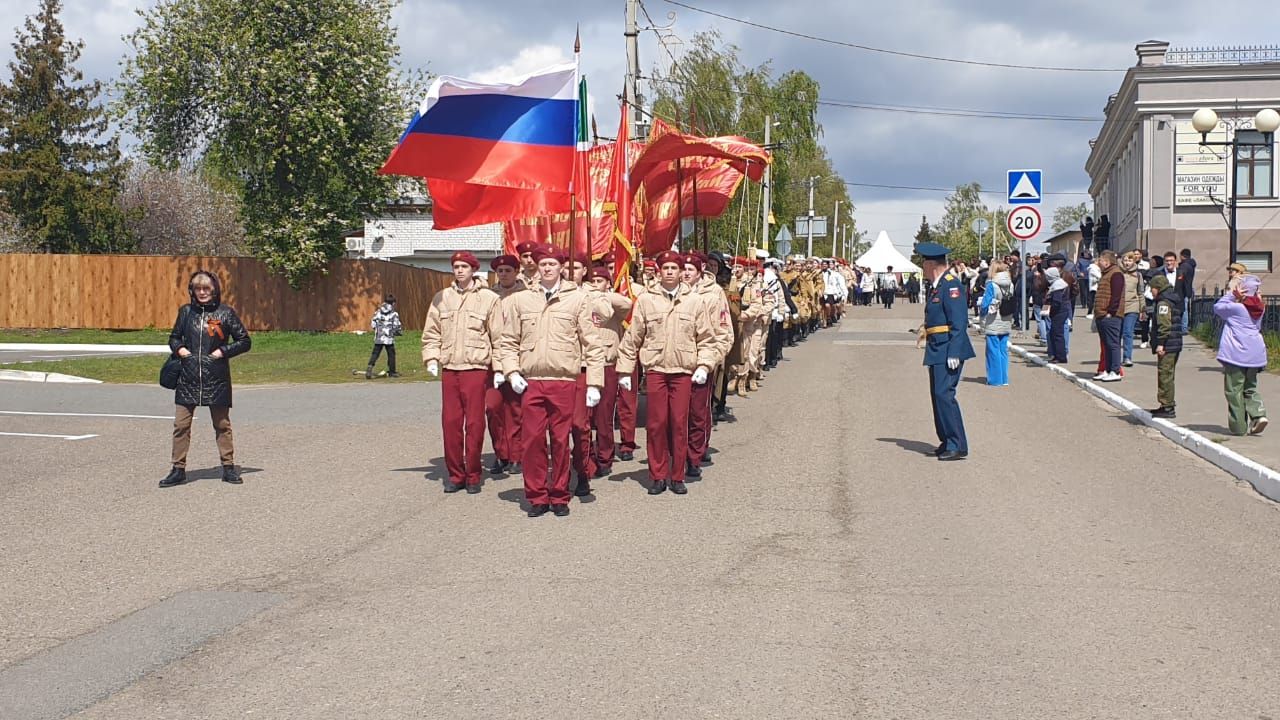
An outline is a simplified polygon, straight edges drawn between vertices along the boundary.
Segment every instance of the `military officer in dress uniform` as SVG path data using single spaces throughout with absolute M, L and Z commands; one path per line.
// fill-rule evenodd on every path
M 976 356 L 967 333 L 967 299 L 964 280 L 948 270 L 947 257 L 949 249 L 935 243 L 918 243 L 914 250 L 922 257 L 925 277 L 932 280 L 932 287 L 925 304 L 925 352 L 923 364 L 929 368 L 931 396 L 936 434 L 940 442 L 935 454 L 942 461 L 960 460 L 968 456 L 968 446 L 956 392 L 965 360 Z

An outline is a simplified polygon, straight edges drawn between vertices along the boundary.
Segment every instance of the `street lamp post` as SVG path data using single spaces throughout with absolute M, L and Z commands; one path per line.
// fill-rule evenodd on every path
M 1231 158 L 1229 166 L 1229 180 L 1231 187 L 1229 226 L 1229 263 L 1237 262 L 1238 237 L 1237 216 L 1239 178 L 1237 177 L 1238 149 L 1244 147 L 1272 147 L 1274 134 L 1280 126 L 1280 113 L 1273 109 L 1264 109 L 1257 112 L 1254 119 L 1254 130 L 1234 129 L 1229 140 L 1222 141 L 1208 141 L 1207 134 L 1217 128 L 1219 121 L 1217 113 L 1209 108 L 1200 108 L 1193 114 L 1192 123 L 1194 129 L 1202 135 L 1202 145 L 1228 148 Z

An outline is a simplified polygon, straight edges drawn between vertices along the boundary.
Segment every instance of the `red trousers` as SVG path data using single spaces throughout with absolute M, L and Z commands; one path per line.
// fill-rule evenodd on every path
M 594 460 L 597 466 L 611 466 L 614 460 L 614 417 L 618 404 L 619 391 L 615 367 L 607 364 L 604 369 L 604 385 L 601 390 L 601 401 L 593 412 L 593 422 L 595 431 Z
M 573 444 L 572 453 L 572 466 L 574 471 L 580 478 L 589 479 L 594 476 L 596 468 L 592 443 L 593 410 L 586 407 L 585 393 L 587 388 L 585 372 L 580 372 L 576 381 L 573 414 L 572 437 Z
M 713 392 L 714 374 L 702 385 L 691 384 L 689 418 L 688 462 L 696 466 L 701 464 L 703 458 L 709 450 L 709 441 L 712 429 L 712 413 L 711 409 Z
M 449 480 L 456 484 L 479 485 L 481 478 L 481 457 L 485 432 L 485 389 L 491 385 L 489 370 L 453 370 L 444 369 L 441 374 L 442 392 L 442 424 L 445 459 Z
M 510 462 L 519 462 L 523 454 L 523 447 L 520 441 L 521 409 L 521 397 L 512 390 L 509 383 L 505 383 L 499 388 L 493 388 L 491 383 L 486 392 L 485 405 L 489 431 L 494 452 L 499 460 Z
M 617 412 L 620 440 L 618 444 L 618 450 L 634 453 L 638 448 L 636 441 L 637 408 L 639 380 L 639 372 L 637 368 L 631 373 L 632 385 L 632 390 L 618 389 L 617 406 Z
M 570 436 L 572 429 L 575 401 L 578 397 L 576 383 L 571 380 L 528 380 L 529 388 L 523 393 L 521 435 L 524 448 L 522 459 L 524 484 L 527 501 L 531 504 L 568 504 L 570 500 Z M 552 474 L 548 481 L 548 437 L 549 441 Z
M 689 419 L 691 384 L 691 375 L 648 372 L 647 377 L 647 403 L 646 446 L 650 480 L 656 482 L 667 480 L 682 482 L 685 474 L 685 461 L 688 456 Z

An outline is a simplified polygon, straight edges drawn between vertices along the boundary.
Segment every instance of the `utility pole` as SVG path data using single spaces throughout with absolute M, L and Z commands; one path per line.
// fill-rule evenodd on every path
M 830 231 L 831 243 L 831 256 L 837 255 L 836 248 L 836 240 L 839 233 L 839 214 L 840 200 L 836 199 L 834 211 L 832 218 Z
M 807 231 L 807 248 L 806 257 L 813 257 L 813 224 L 815 215 L 814 208 L 814 195 L 815 181 L 819 178 L 816 176 L 809 177 L 809 194 Z
M 761 241 L 759 247 L 768 249 L 769 219 L 771 207 L 771 163 L 765 167 L 762 186 L 762 228 Z M 767 149 L 771 143 L 771 137 L 772 119 L 770 115 L 765 115 L 764 145 Z
M 638 37 L 639 33 L 637 18 L 639 0 L 626 0 L 626 15 L 624 35 L 626 42 L 627 64 L 627 71 L 624 90 L 624 98 L 626 103 L 627 125 L 630 139 L 636 137 L 637 106 L 638 102 L 637 80 L 640 72 L 639 66 Z

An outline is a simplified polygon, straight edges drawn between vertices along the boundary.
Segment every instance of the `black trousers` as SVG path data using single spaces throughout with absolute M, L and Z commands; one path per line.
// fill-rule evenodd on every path
M 396 350 L 393 344 L 384 345 L 375 343 L 368 364 L 371 368 L 377 363 L 381 353 L 385 349 L 387 355 L 388 369 L 389 373 L 396 373 Z
M 782 357 L 783 338 L 784 332 L 783 322 L 779 321 L 773 321 L 771 325 L 767 338 L 766 345 L 766 364 L 771 366 L 776 364 Z

